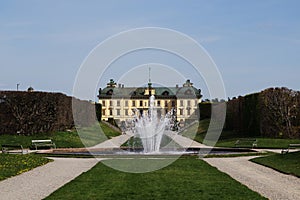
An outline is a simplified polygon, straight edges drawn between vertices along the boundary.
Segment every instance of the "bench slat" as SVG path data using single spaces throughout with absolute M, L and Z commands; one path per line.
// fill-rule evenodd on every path
M 50 139 L 45 139 L 47 140 L 32 140 L 32 145 L 36 147 L 35 148 L 37 151 L 37 147 L 41 147 L 43 146 L 48 147 L 52 147 L 56 148 L 56 146 L 54 142 Z
M 52 142 L 52 140 L 32 140 L 32 143 L 47 142 Z
M 300 147 L 300 144 L 289 144 L 289 146 L 294 147 Z

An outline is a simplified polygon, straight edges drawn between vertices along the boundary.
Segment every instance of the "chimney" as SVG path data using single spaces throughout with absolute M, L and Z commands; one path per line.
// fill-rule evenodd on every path
M 118 84 L 118 88 L 121 88 L 121 84 Z
M 122 88 L 124 88 L 124 84 L 122 84 Z
M 179 87 L 177 83 L 176 86 L 177 89 Z

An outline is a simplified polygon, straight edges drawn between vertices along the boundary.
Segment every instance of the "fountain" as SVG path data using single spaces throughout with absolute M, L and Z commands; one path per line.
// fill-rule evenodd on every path
M 149 99 L 149 106 L 148 113 L 140 113 L 137 109 L 134 115 L 133 124 L 134 122 L 134 137 L 140 138 L 144 149 L 144 153 L 158 153 L 160 148 L 162 138 L 165 130 L 170 128 L 172 121 L 173 116 L 171 111 L 167 113 L 163 116 L 158 116 L 157 112 L 157 108 L 155 106 L 155 98 L 153 94 Z
M 143 154 L 147 154 L 147 156 L 154 154 L 168 155 L 172 155 L 174 160 L 178 156 L 185 154 L 196 154 L 219 153 L 223 154 L 227 153 L 248 152 L 253 151 L 247 149 L 215 148 L 199 144 L 191 139 L 183 136 L 180 133 L 186 129 L 182 129 L 178 133 L 178 125 L 176 121 L 176 114 L 174 109 L 162 115 L 158 114 L 158 109 L 155 104 L 155 97 L 152 95 L 149 99 L 149 105 L 148 112 L 143 113 L 138 110 L 135 111 L 132 120 L 126 122 L 123 126 L 123 130 L 125 134 L 116 137 L 105 141 L 92 147 L 83 148 L 59 149 L 53 149 L 41 152 L 42 153 L 64 155 L 91 155 L 95 156 L 110 155 L 142 155 L 140 146 L 135 149 L 135 139 L 131 145 L 129 138 L 132 137 L 140 139 L 143 149 Z M 128 146 L 118 147 L 120 141 L 118 137 L 127 139 Z M 89 131 L 87 135 L 82 131 L 82 138 L 86 139 L 91 136 Z M 142 165 L 141 171 L 147 168 L 149 163 L 147 163 L 147 166 Z M 168 159 L 164 161 L 168 163 L 172 161 L 172 159 Z M 168 143 L 166 146 L 164 138 L 167 138 Z M 136 163 L 135 167 L 142 163 Z M 135 160 L 139 160 L 138 156 Z M 131 168 L 126 170 L 131 171 Z M 130 164 L 125 166 L 131 166 Z

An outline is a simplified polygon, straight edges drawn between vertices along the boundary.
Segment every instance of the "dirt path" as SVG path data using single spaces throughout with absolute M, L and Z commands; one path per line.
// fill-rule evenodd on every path
M 55 160 L 43 166 L 38 167 L 32 170 L 16 176 L 4 180 L 0 182 L 0 199 L 11 200 L 39 200 L 45 198 L 53 192 L 78 176 L 82 173 L 92 168 L 99 160 L 95 159 L 66 158 L 50 158 Z
M 255 157 L 237 157 L 235 158 L 211 158 L 203 159 L 211 165 L 218 168 L 219 170 L 228 174 L 233 178 L 269 199 L 280 200 L 300 200 L 300 178 L 280 173 L 274 170 L 254 163 L 248 160 Z M 244 194 L 236 194 L 240 196 Z

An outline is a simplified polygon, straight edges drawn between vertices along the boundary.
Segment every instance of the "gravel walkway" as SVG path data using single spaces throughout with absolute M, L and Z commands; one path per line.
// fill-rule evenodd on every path
M 55 160 L 43 166 L 38 167 L 32 170 L 11 178 L 6 179 L 0 182 L 0 199 L 11 200 L 39 200 L 44 198 L 48 196 L 53 192 L 65 184 L 72 180 L 78 176 L 82 173 L 92 168 L 98 161 L 97 159 L 91 159 L 69 158 L 50 158 Z
M 185 148 L 206 148 L 209 147 L 205 145 L 197 142 L 189 138 L 179 135 L 175 132 L 171 131 L 165 131 L 164 134 L 171 138 L 173 140 L 182 147 Z
M 128 133 L 118 136 L 114 137 L 111 139 L 105 141 L 92 147 L 90 147 L 90 149 L 97 148 L 119 148 L 119 147 L 133 136 L 133 133 L 129 132 L 126 132 Z
M 211 165 L 217 167 L 219 170 L 228 174 L 233 178 L 257 192 L 269 199 L 280 200 L 300 200 L 300 178 L 280 173 L 274 170 L 249 161 L 250 159 L 255 157 L 237 157 L 235 158 L 209 158 L 203 159 Z M 240 196 L 243 194 L 236 194 Z

